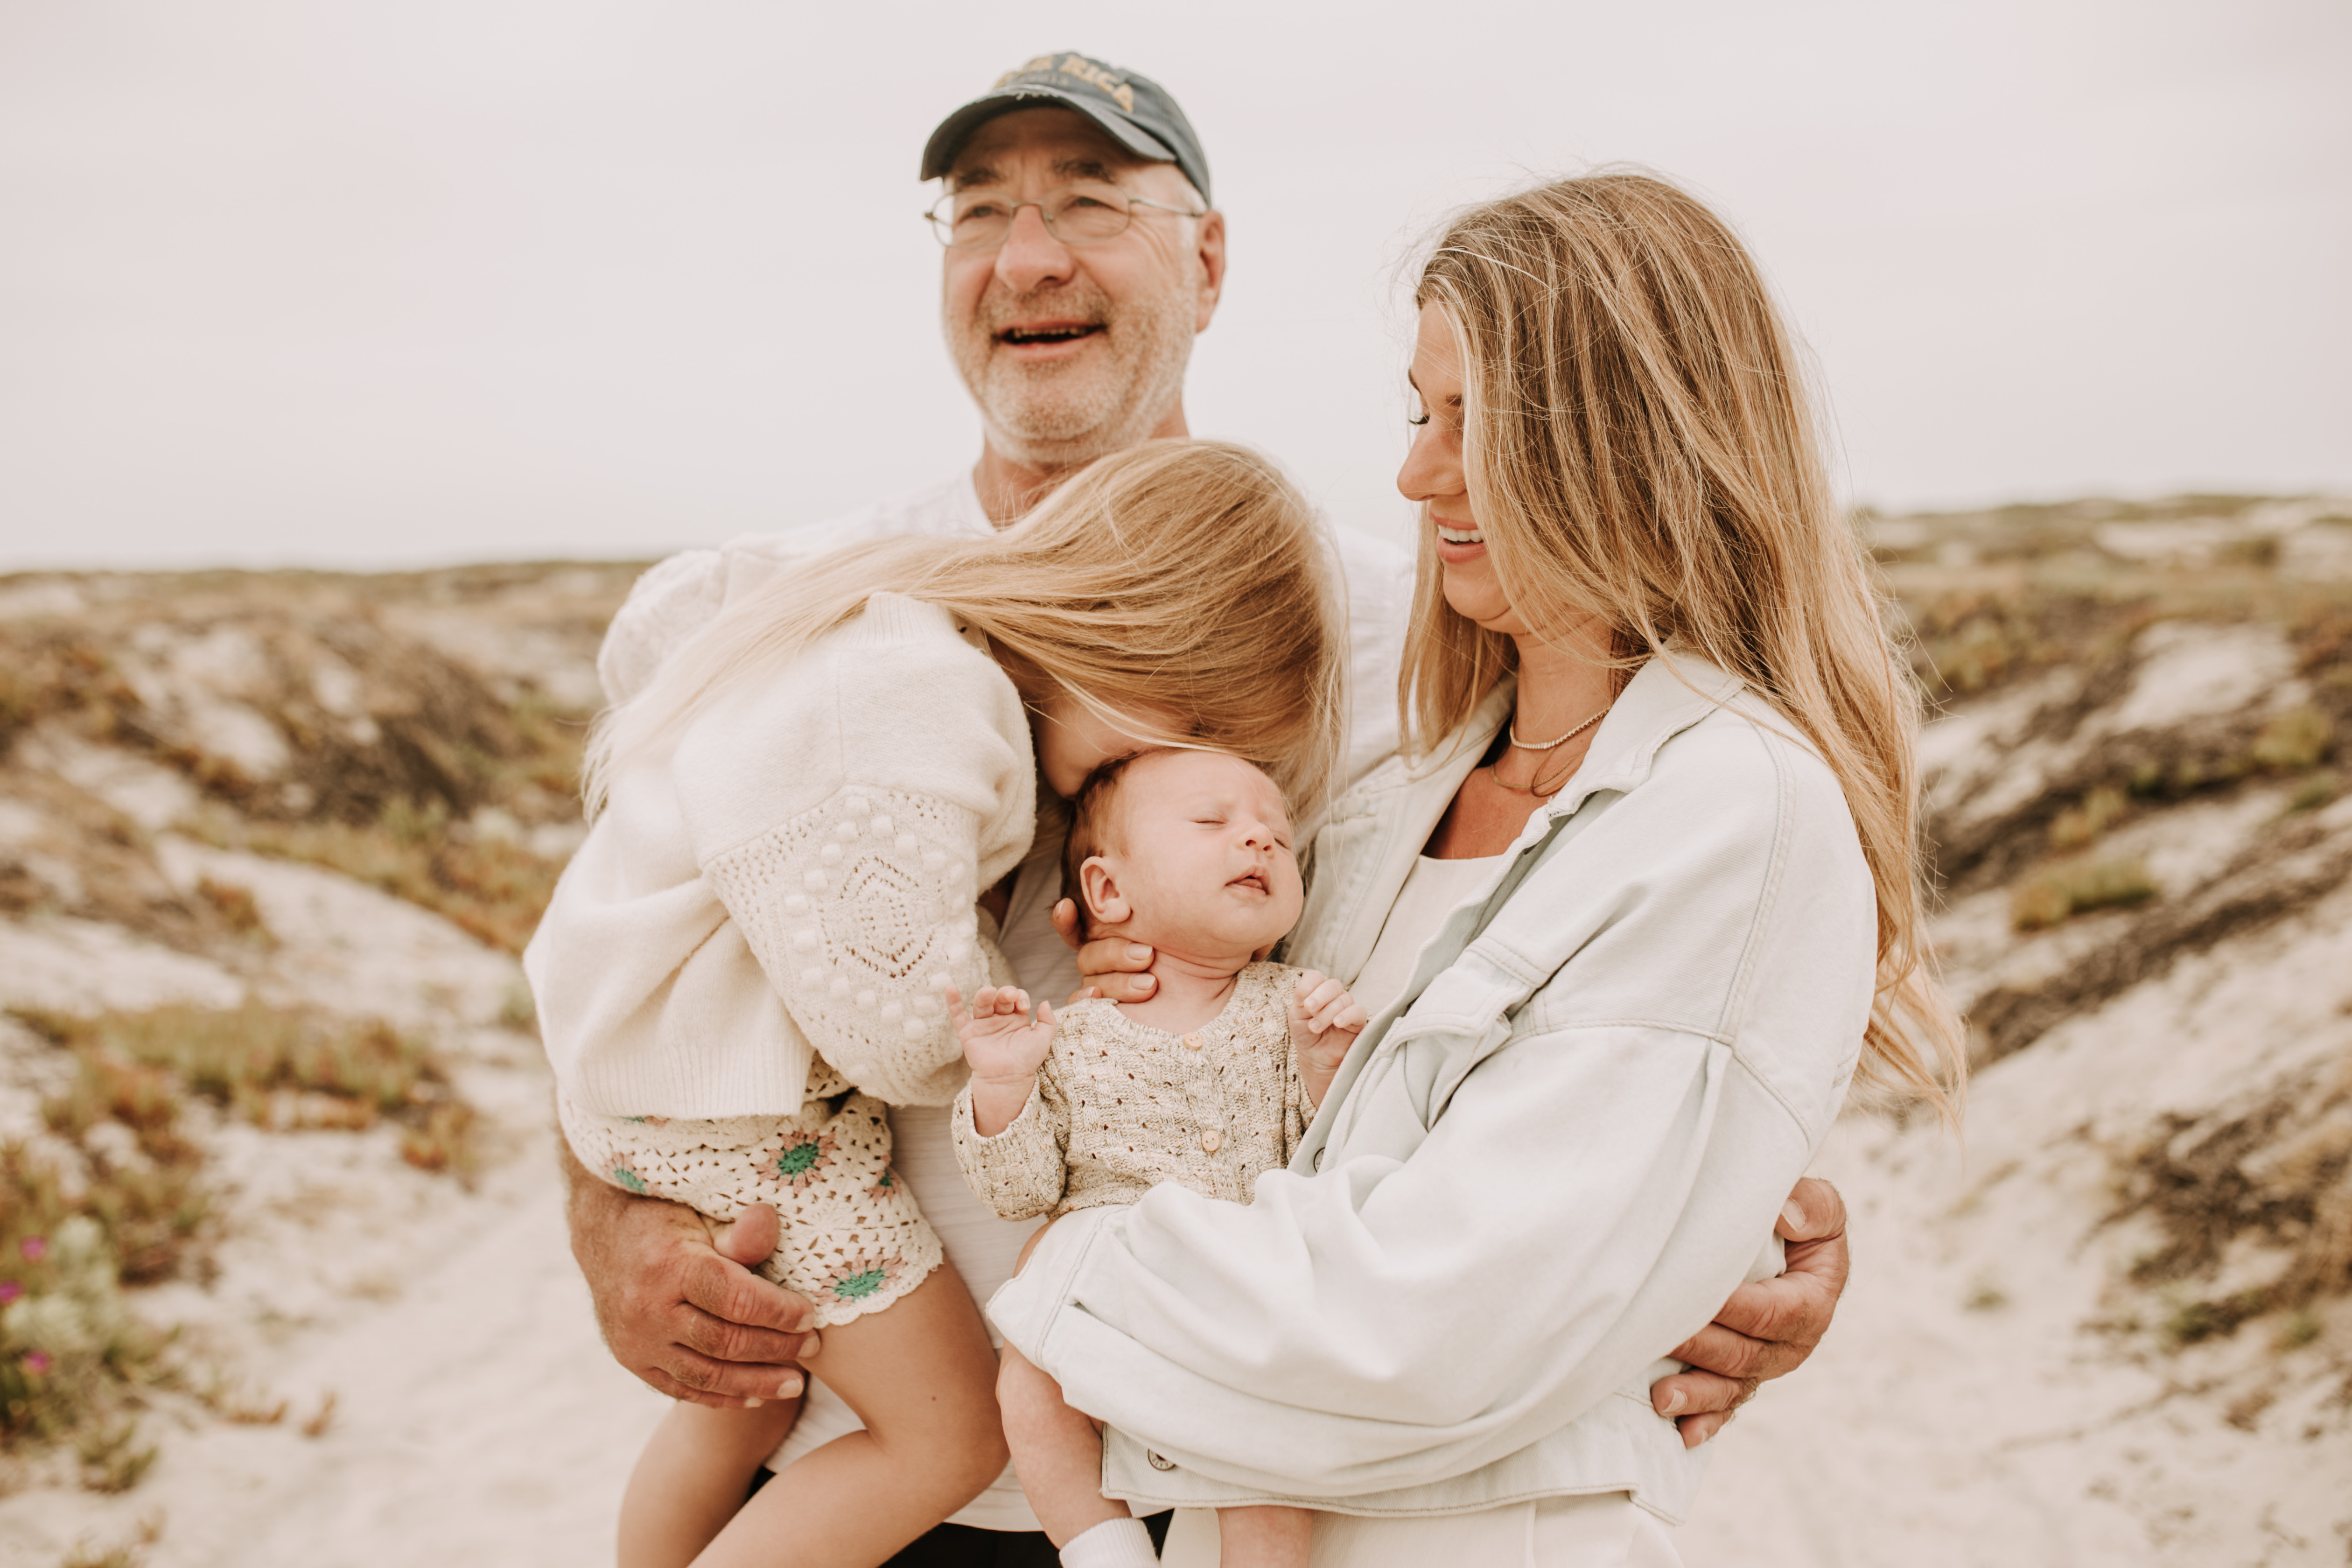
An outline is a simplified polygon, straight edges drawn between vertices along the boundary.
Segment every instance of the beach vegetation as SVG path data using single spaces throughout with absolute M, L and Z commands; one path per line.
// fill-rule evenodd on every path
M 2159 891 L 2140 858 L 2098 858 L 2080 857 L 2051 864 L 2018 885 L 2011 896 L 2011 921 L 2019 931 L 2032 931 L 2055 926 L 2082 912 L 2138 904 L 2155 897 Z

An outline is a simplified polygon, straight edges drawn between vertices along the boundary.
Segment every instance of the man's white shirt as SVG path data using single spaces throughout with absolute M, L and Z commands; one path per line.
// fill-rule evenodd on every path
M 742 536 L 718 549 L 682 552 L 657 564 L 643 576 L 607 632 L 597 667 L 608 700 L 619 703 L 644 688 L 665 658 L 730 605 L 797 562 L 846 544 L 902 535 L 984 536 L 992 527 L 969 474 L 897 496 L 830 521 L 773 534 Z M 1342 790 L 1395 752 L 1399 739 L 1396 692 L 1412 594 L 1412 561 L 1398 547 L 1350 529 L 1334 528 L 1328 532 L 1346 587 L 1349 652 L 1346 744 L 1339 785 Z M 1022 1247 L 1040 1221 L 1001 1221 L 966 1186 L 954 1157 L 946 1108 L 893 1109 L 894 1160 L 975 1301 L 982 1304 L 1013 1275 Z M 1025 989 L 1057 1004 L 1081 984 L 1074 954 L 1051 927 L 1051 910 L 1061 895 L 1059 843 L 1040 843 L 1018 872 L 1002 933 L 1002 951 Z M 861 1426 L 854 1412 L 820 1382 L 812 1383 L 794 1431 L 770 1463 L 779 1467 Z M 1039 1526 L 1010 1468 L 950 1521 L 985 1529 L 1035 1531 Z

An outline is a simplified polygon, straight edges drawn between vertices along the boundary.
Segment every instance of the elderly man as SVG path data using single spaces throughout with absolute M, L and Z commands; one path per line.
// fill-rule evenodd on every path
M 940 122 L 922 153 L 921 178 L 945 182 L 930 218 L 943 246 L 942 322 L 956 364 L 983 418 L 984 448 L 970 470 L 827 524 L 676 557 L 646 574 L 610 632 L 599 670 L 616 702 L 640 689 L 666 654 L 734 599 L 805 553 L 877 534 L 977 532 L 1015 519 L 1063 477 L 1093 459 L 1146 439 L 1187 435 L 1182 384 L 1193 337 L 1211 323 L 1224 282 L 1225 230 L 1199 142 L 1176 102 L 1148 79 L 1073 53 L 1034 58 Z M 572 1240 L 612 1352 L 640 1379 L 677 1398 L 722 1405 L 800 1392 L 799 1359 L 815 1353 L 808 1304 L 751 1272 L 773 1245 L 773 1216 L 756 1208 L 714 1245 L 697 1215 L 674 1205 L 628 1195 L 592 1177 L 567 1156 Z M 1654 1386 L 1655 1408 L 1681 1421 L 1686 1443 L 1705 1441 L 1762 1379 L 1793 1369 L 1825 1329 L 1845 1271 L 1843 1206 L 1831 1188 L 1805 1182 L 1784 1213 L 1790 1273 L 1739 1290 L 1715 1324 L 1674 1353 L 1695 1368 Z M 1402 552 L 1344 528 L 1336 536 L 1349 590 L 1351 740 L 1346 772 L 1357 776 L 1396 749 L 1394 694 L 1412 571 Z M 898 1163 L 975 1299 L 983 1301 L 1008 1278 L 1033 1224 L 998 1221 L 963 1185 L 951 1152 L 946 1110 L 914 1107 L 893 1113 Z M 1040 844 L 1001 898 L 1005 954 L 1032 992 L 1063 996 L 1080 984 L 1080 964 L 1060 936 L 1058 845 Z M 904 1563 L 1054 1562 L 1009 1470 L 987 1493 L 896 1560 Z M 1114 996 L 1147 994 L 1140 954 L 1111 942 L 1087 950 L 1084 968 Z M 855 1427 L 855 1416 L 814 1387 L 783 1458 Z

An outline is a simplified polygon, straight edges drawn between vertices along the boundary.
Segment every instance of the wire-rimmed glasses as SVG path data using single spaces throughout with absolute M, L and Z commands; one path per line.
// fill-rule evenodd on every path
M 1086 244 L 1114 238 L 1130 226 L 1136 208 L 1147 208 L 1195 218 L 1205 215 L 1134 196 L 1110 184 L 1085 182 L 1054 189 L 1039 198 L 1016 200 L 1007 192 L 985 189 L 963 190 L 941 197 L 925 215 L 940 243 L 949 248 L 985 248 L 1001 245 L 1008 236 L 1020 207 L 1035 205 L 1049 234 L 1062 244 Z

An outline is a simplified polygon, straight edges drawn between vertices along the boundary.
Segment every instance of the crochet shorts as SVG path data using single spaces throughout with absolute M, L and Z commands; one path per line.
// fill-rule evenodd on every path
M 819 1058 L 813 1064 L 806 1099 L 796 1115 L 701 1120 L 653 1117 L 607 1117 L 581 1110 L 559 1096 L 559 1120 L 575 1153 L 589 1170 L 625 1191 L 686 1204 L 713 1220 L 729 1221 L 751 1203 L 774 1205 L 782 1219 L 779 1248 L 758 1272 L 814 1302 L 819 1326 L 837 1325 L 881 1310 L 913 1289 L 942 1259 L 941 1245 L 890 1163 L 891 1138 L 882 1101 L 855 1089 Z

